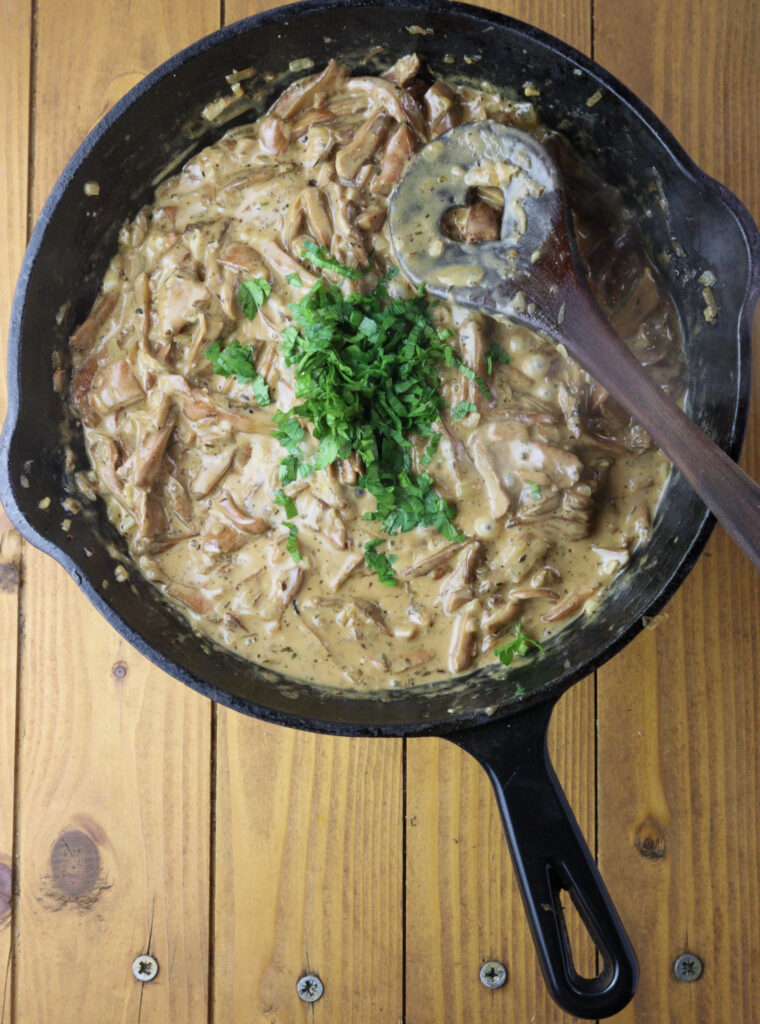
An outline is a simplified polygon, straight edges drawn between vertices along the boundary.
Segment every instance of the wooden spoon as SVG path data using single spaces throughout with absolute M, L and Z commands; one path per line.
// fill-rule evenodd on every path
M 609 324 L 591 294 L 578 253 L 561 176 L 556 165 L 541 142 L 520 130 L 489 121 L 460 125 L 424 147 L 410 162 L 391 200 L 390 229 L 397 260 L 414 284 L 424 283 L 429 293 L 548 334 L 588 371 L 650 435 L 760 570 L 760 487 L 700 429 L 653 380 Z M 468 190 L 477 185 L 499 185 L 506 200 L 499 241 L 467 244 L 450 239 L 441 230 L 445 213 L 466 204 Z

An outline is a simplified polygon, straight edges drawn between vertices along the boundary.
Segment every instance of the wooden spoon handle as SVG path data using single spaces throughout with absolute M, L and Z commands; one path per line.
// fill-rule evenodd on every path
M 568 351 L 644 428 L 665 453 L 755 565 L 760 570 L 760 486 L 743 472 L 733 460 L 704 433 L 654 381 L 625 344 L 615 333 L 590 296 L 579 291 L 566 303 L 566 316 L 561 339 Z

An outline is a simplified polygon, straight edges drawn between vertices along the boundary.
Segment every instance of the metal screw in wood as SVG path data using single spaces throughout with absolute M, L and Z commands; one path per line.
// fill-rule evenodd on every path
M 309 1003 L 313 1003 L 320 999 L 324 990 L 321 980 L 316 975 L 310 974 L 300 978 L 297 983 L 297 992 L 300 999 L 305 1002 Z
M 142 954 L 135 959 L 132 965 L 132 970 L 135 977 L 138 981 L 145 982 L 151 981 L 156 977 L 159 967 L 157 960 L 151 954 Z
M 480 968 L 480 979 L 483 985 L 491 989 L 496 989 L 501 987 L 506 983 L 507 977 L 507 972 L 506 968 L 502 963 L 495 961 L 488 961 Z
M 675 960 L 673 969 L 676 977 L 681 981 L 686 982 L 694 982 L 700 977 L 703 971 L 703 964 L 699 957 L 694 954 L 686 953 L 681 955 Z

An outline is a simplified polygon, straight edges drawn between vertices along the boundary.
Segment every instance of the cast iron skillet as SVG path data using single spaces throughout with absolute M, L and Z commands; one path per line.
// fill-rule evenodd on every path
M 276 723 L 343 735 L 443 735 L 481 760 L 494 785 L 543 973 L 552 995 L 567 1012 L 586 1018 L 603 1018 L 620 1010 L 632 997 L 638 977 L 636 959 L 549 762 L 544 738 L 553 706 L 566 689 L 621 649 L 676 590 L 703 548 L 713 523 L 699 500 L 677 474 L 669 481 L 650 543 L 613 587 L 598 615 L 574 625 L 539 658 L 508 673 L 496 667 L 407 692 L 391 690 L 377 698 L 327 690 L 251 665 L 195 636 L 151 587 L 136 575 L 121 585 L 114 580 L 114 561 L 126 553 L 99 503 L 76 515 L 64 535 L 62 500 L 73 492 L 72 471 L 86 465 L 81 433 L 51 383 L 53 350 L 66 354 L 68 336 L 89 311 L 122 223 L 151 198 L 152 183 L 181 154 L 217 138 L 223 129 L 198 117 L 209 100 L 227 94 L 226 73 L 253 65 L 259 90 L 250 117 L 261 111 L 290 79 L 289 61 L 310 56 L 318 69 L 332 56 L 344 56 L 355 68 L 380 66 L 415 48 L 438 73 L 481 78 L 517 91 L 529 80 L 542 90 L 537 102 L 542 120 L 560 129 L 606 180 L 618 187 L 634 210 L 675 297 L 684 326 L 689 367 L 688 410 L 701 427 L 736 459 L 744 433 L 750 385 L 750 322 L 760 287 L 760 236 L 740 201 L 698 170 L 657 118 L 616 80 L 574 50 L 529 26 L 485 10 L 432 0 L 385 0 L 379 3 L 309 0 L 231 25 L 178 54 L 137 86 L 100 123 L 69 162 L 40 216 L 23 264 L 12 313 L 9 352 L 9 412 L 2 439 L 0 496 L 13 523 L 25 538 L 58 560 L 112 625 L 156 664 L 202 693 L 232 708 Z M 560 902 L 561 890 L 569 891 L 600 953 L 601 970 L 596 978 L 580 977 L 574 967 Z M 720 315 L 715 325 L 704 322 L 699 274 L 712 270 Z M 84 197 L 83 184 L 94 179 L 102 185 L 98 197 Z M 590 108 L 585 101 L 599 89 L 603 99 Z

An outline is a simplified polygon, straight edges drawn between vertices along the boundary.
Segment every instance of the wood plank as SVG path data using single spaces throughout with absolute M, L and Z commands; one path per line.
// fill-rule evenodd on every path
M 639 993 L 620 1021 L 671 1020 L 684 1024 L 715 1024 L 728 1020 L 760 1020 L 760 962 L 757 923 L 760 907 L 760 757 L 757 746 L 760 711 L 756 688 L 760 659 L 757 625 L 760 607 L 757 575 L 719 526 L 699 564 L 655 625 L 599 673 L 599 845 L 601 866 L 614 892 L 642 964 Z M 756 129 L 756 100 L 760 83 L 755 44 L 760 36 L 760 9 L 750 0 L 721 4 L 647 1 L 633 8 L 610 0 L 595 0 L 595 56 L 653 107 L 700 165 L 737 192 L 757 218 L 760 211 L 760 143 Z M 742 465 L 753 475 L 760 476 L 760 411 L 754 403 Z M 686 950 L 699 954 L 706 968 L 695 984 L 678 983 L 671 972 L 674 959 Z
M 122 1021 L 207 1021 L 211 728 L 209 703 L 149 665 L 96 614 L 65 573 L 49 559 L 30 548 L 23 565 L 25 636 L 20 679 L 20 708 L 18 849 L 24 880 L 18 907 L 15 971 L 15 1019 L 19 1021 Z M 160 17 L 149 0 L 124 5 L 113 0 L 66 5 L 44 0 L 37 4 L 33 206 L 38 211 L 61 168 L 87 131 L 123 91 L 176 50 L 217 25 L 199 3 L 172 2 L 162 5 Z M 145 987 L 132 977 L 131 961 L 149 947 L 159 961 L 158 979 Z
M 324 983 L 324 996 L 312 1006 L 313 1021 L 337 1024 L 371 1021 L 375 1024 L 396 1024 L 402 1016 L 402 782 L 401 741 L 321 737 L 257 722 L 219 708 L 214 961 L 214 1016 L 218 1021 L 275 1020 L 280 1024 L 302 1020 L 305 1008 L 295 989 L 301 975 L 315 973 Z
M 483 771 L 474 760 L 443 740 L 425 739 L 409 741 L 407 756 L 407 1019 L 418 1024 L 495 1024 L 507 1020 L 539 1020 L 548 1024 L 573 1020 L 553 1004 L 542 980 L 506 846 L 494 795 Z M 552 759 L 584 832 L 593 847 L 594 825 L 594 682 L 589 677 L 563 699 L 552 721 L 549 745 Z M 488 991 L 478 979 L 481 965 L 492 958 L 506 965 L 509 980 L 503 989 Z M 571 940 L 579 968 L 595 973 L 593 950 L 571 918 Z
M 296 995 L 297 978 L 311 969 L 325 984 L 324 997 L 312 1007 L 313 1019 L 331 1024 L 395 1024 L 403 1017 L 403 972 L 402 741 L 334 738 L 295 732 L 246 719 L 220 708 L 218 712 L 218 760 L 214 956 L 214 1015 L 219 1021 L 272 1019 L 283 1023 L 302 1020 L 306 1009 Z M 225 11 L 228 22 L 277 6 L 277 2 L 227 0 Z M 258 793 L 266 794 L 265 801 L 251 800 Z M 240 924 L 255 920 L 254 929 Z
M 7 395 L 5 369 L 7 359 L 6 340 L 13 292 L 26 241 L 28 138 L 31 43 L 31 5 L 2 0 L 0 8 L 3 31 L 0 35 L 0 93 L 5 99 L 5 131 L 3 151 L 0 157 L 0 237 L 4 238 L 0 251 L 0 412 L 0 422 L 5 418 Z M 0 681 L 0 1024 L 10 1019 L 12 1004 L 13 877 L 14 789 L 16 737 L 16 713 L 21 542 L 0 506 Z
M 540 1020 L 546 1024 L 573 1019 L 562 1013 L 548 996 L 538 966 L 514 877 L 491 787 L 482 771 L 471 758 L 442 740 L 410 741 L 407 754 L 407 1018 L 415 1024 L 475 1024 L 511 1020 Z M 565 696 L 553 716 L 549 750 L 582 829 L 594 849 L 594 680 L 587 680 Z M 488 2 L 480 4 L 529 22 L 590 53 L 591 44 L 591 3 L 541 2 Z M 480 965 L 491 957 L 506 964 L 509 974 L 507 985 L 498 991 L 487 990 L 479 980 Z M 594 960 L 582 928 L 571 919 L 571 935 L 579 966 L 591 969 Z

